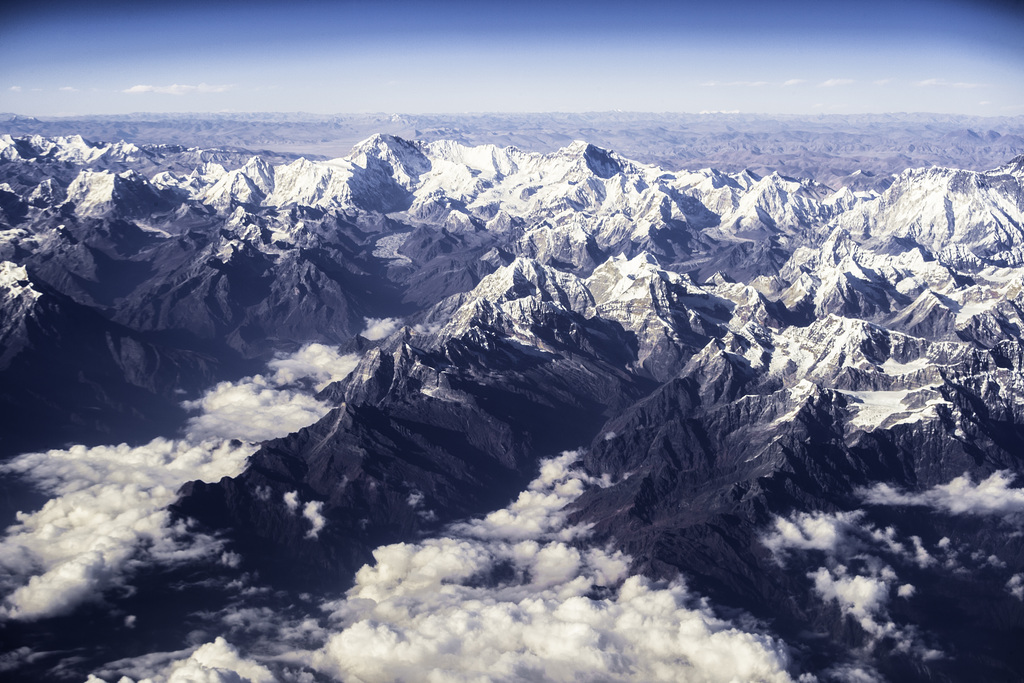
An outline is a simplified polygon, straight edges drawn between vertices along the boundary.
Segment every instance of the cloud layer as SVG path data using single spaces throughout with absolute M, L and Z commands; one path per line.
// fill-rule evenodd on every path
M 747 632 L 720 618 L 681 582 L 657 583 L 629 574 L 629 557 L 579 543 L 586 529 L 565 529 L 565 507 L 589 486 L 603 484 L 571 469 L 577 453 L 568 453 L 544 463 L 539 476 L 510 507 L 481 519 L 453 526 L 444 537 L 380 547 L 374 553 L 375 565 L 363 567 L 356 575 L 356 584 L 343 598 L 320 606 L 328 615 L 325 628 L 310 624 L 279 624 L 269 643 L 253 647 L 253 652 L 273 652 L 300 635 L 320 641 L 314 648 L 288 650 L 262 663 L 279 667 L 280 679 L 298 678 L 308 668 L 335 679 L 368 683 L 399 680 L 464 681 L 597 681 L 791 681 L 789 652 L 784 643 L 767 635 Z M 152 672 L 154 681 L 166 680 L 195 654 Z M 210 681 L 236 680 L 220 674 L 205 672 Z M 258 618 L 263 628 L 272 614 Z M 223 623 L 240 621 L 228 615 Z M 233 670 L 244 676 L 237 661 Z
M 250 377 L 234 383 L 222 383 L 187 407 L 201 412 L 188 423 L 182 439 L 159 438 L 140 446 L 82 446 L 20 456 L 0 467 L 0 473 L 17 475 L 52 497 L 39 511 L 19 514 L 0 542 L 0 588 L 4 596 L 0 609 L 0 619 L 35 619 L 69 613 L 82 602 L 99 599 L 103 592 L 125 583 L 132 567 L 139 562 L 177 562 L 218 555 L 223 548 L 216 539 L 191 533 L 183 522 L 172 523 L 166 509 L 174 500 L 179 486 L 190 480 L 215 481 L 241 472 L 257 441 L 284 435 L 320 418 L 328 409 L 307 394 L 310 386 L 343 376 L 355 365 L 354 357 L 346 357 L 318 344 L 271 363 L 272 375 Z M 316 532 L 324 524 L 312 502 L 303 510 Z
M 1008 470 L 995 472 L 986 479 L 975 484 L 968 474 L 956 478 L 948 483 L 920 493 L 909 493 L 900 491 L 886 484 L 879 484 L 862 492 L 865 501 L 874 505 L 923 506 L 953 514 L 994 515 L 1010 517 L 1019 520 L 1024 516 L 1024 489 L 1010 488 L 1016 476 Z

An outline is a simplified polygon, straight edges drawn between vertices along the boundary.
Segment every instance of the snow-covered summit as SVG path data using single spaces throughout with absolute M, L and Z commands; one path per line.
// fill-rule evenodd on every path
M 908 170 L 898 176 L 888 190 L 875 200 L 862 203 L 837 218 L 836 224 L 871 242 L 892 245 L 899 240 L 919 245 L 936 254 L 942 254 L 950 247 L 960 248 L 982 259 L 1005 260 L 1010 253 L 1024 249 L 1024 186 L 1018 178 L 1008 175 L 933 167 L 926 169 Z
M 67 190 L 67 203 L 74 205 L 76 212 L 82 215 L 101 215 L 116 211 L 131 214 L 146 214 L 162 208 L 163 200 L 158 189 L 146 178 L 133 170 L 129 170 L 119 173 L 84 170 L 72 182 Z

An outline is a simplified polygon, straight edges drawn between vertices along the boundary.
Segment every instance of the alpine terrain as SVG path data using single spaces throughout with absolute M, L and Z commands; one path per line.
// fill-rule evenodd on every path
M 578 140 L 549 153 L 372 135 L 341 159 L 313 160 L 286 154 L 86 140 L 79 136 L 0 136 L 0 458 L 4 534 L 0 541 L 0 676 L 10 680 L 171 681 L 1017 681 L 1024 674 L 1024 312 L 1024 156 L 996 161 L 989 171 L 919 166 L 888 175 L 809 178 L 751 171 L 668 170 Z

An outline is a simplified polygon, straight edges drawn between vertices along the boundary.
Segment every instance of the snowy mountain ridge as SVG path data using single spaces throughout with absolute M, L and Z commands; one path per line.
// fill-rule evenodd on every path
M 721 606 L 717 631 L 777 654 L 768 670 L 779 680 L 968 680 L 980 671 L 993 680 L 1012 680 L 1024 666 L 1013 647 L 1024 618 L 1024 548 L 1014 476 L 1024 473 L 1024 181 L 1019 158 L 986 173 L 934 167 L 904 171 L 883 189 L 834 188 L 775 172 L 670 171 L 578 140 L 548 153 L 374 134 L 337 159 L 284 158 L 266 153 L 90 143 L 79 137 L 0 139 L 0 444 L 0 483 L 15 501 L 29 483 L 53 499 L 41 507 L 29 500 L 0 541 L 0 635 L 17 647 L 10 669 L 27 681 L 64 670 L 116 680 L 161 666 L 152 652 L 221 652 L 224 634 L 273 681 L 330 677 L 341 671 L 329 648 L 364 632 L 424 635 L 391 623 L 445 599 L 459 616 L 483 604 L 533 604 L 533 617 L 585 630 L 584 613 L 623 608 L 639 585 L 678 618 L 687 605 Z M 477 558 L 404 597 L 406 612 L 361 599 L 371 580 L 430 572 L 464 553 Z M 222 451 L 232 459 L 170 495 L 160 464 L 209 463 Z M 693 669 L 715 679 L 686 638 L 667 646 L 667 677 Z M 107 489 L 112 457 L 147 508 Z M 72 626 L 80 613 L 119 638 L 90 637 Z M 46 555 L 46 532 L 81 540 Z M 355 667 L 375 656 L 357 648 L 346 655 Z

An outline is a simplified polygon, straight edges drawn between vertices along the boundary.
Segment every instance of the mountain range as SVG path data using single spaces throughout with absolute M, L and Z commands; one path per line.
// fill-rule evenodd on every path
M 0 634 L 8 646 L 0 670 L 16 679 L 321 681 L 452 680 L 1019 680 L 1024 674 L 1024 491 L 1013 484 L 1024 468 L 1024 156 L 1003 159 L 989 171 L 936 166 L 812 178 L 754 170 L 671 170 L 578 140 L 549 151 L 372 135 L 339 159 L 295 158 L 292 154 L 11 134 L 0 136 L 0 444 L 6 535 L 0 542 Z

